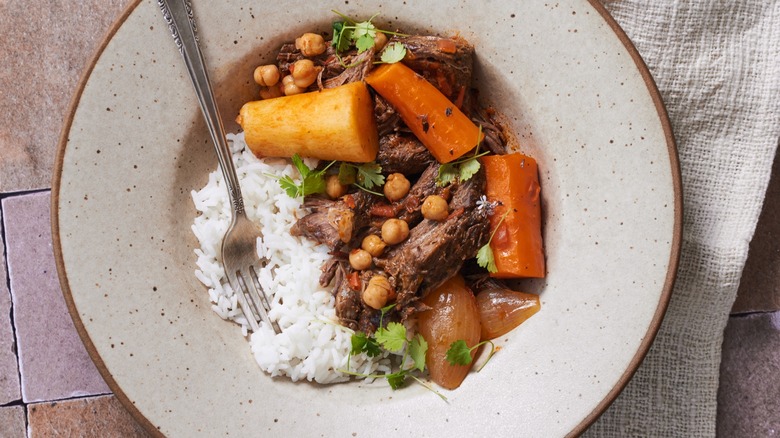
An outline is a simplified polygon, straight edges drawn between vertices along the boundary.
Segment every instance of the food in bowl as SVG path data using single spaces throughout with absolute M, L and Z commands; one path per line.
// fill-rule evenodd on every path
M 509 150 L 508 138 L 492 110 L 481 106 L 471 81 L 474 48 L 464 38 L 408 35 L 377 29 L 370 20 L 360 23 L 344 17 L 334 24 L 331 41 L 316 33 L 307 33 L 281 47 L 275 64 L 258 66 L 254 72 L 261 99 L 244 104 L 237 119 L 244 132 L 231 136 L 236 167 L 244 191 L 247 216 L 261 225 L 265 236 L 258 241 L 258 253 L 271 261 L 259 273 L 260 284 L 272 300 L 269 315 L 283 330 L 278 336 L 268 327 L 250 335 L 251 348 L 260 367 L 271 374 L 328 383 L 354 377 L 385 377 L 394 389 L 408 376 L 426 369 L 433 382 L 447 389 L 457 388 L 468 372 L 480 345 L 508 332 L 539 310 L 538 296 L 512 290 L 503 280 L 545 276 L 537 163 L 532 157 Z M 192 194 L 199 213 L 192 228 L 201 243 L 196 274 L 208 288 L 215 312 L 240 324 L 246 334 L 245 320 L 219 260 L 218 248 L 229 221 L 229 206 L 220 173 L 213 172 L 206 187 Z

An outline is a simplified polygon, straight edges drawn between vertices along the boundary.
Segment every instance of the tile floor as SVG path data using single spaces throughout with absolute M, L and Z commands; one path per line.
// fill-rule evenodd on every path
M 50 178 L 60 125 L 81 72 L 105 32 L 131 0 L 90 0 L 79 2 L 53 2 L 34 0 L 19 8 L 18 2 L 0 2 L 0 60 L 17 67 L 0 72 L 0 112 L 8 116 L 0 129 L 0 303 L 0 437 L 105 436 L 147 436 L 106 387 L 79 340 L 66 309 L 59 286 L 53 260 L 49 220 Z M 780 158 L 756 234 L 732 317 L 726 331 L 719 398 L 718 435 L 724 437 L 780 436 L 780 336 L 780 223 L 776 219 L 780 210 Z M 29 16 L 44 17 L 38 20 L 28 20 Z

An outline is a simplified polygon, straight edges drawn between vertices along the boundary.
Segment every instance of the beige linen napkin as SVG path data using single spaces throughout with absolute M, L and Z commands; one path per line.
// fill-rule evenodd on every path
M 722 337 L 762 204 L 780 134 L 780 0 L 667 1 L 601 0 L 641 53 L 656 81 L 668 111 L 677 142 L 681 164 L 684 199 L 684 228 L 680 266 L 669 309 L 653 346 L 631 382 L 604 415 L 590 429 L 585 436 L 643 436 L 684 437 L 715 436 L 716 405 Z

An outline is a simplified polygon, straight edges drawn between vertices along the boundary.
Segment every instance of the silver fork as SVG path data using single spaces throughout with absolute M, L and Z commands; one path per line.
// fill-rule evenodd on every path
M 225 136 L 224 129 L 215 100 L 197 38 L 197 31 L 190 0 L 158 0 L 159 7 L 183 58 L 192 81 L 210 134 L 214 144 L 227 187 L 232 207 L 232 221 L 224 237 L 222 244 L 222 261 L 230 284 L 237 296 L 239 305 L 248 322 L 250 329 L 254 332 L 259 331 L 259 320 L 263 322 L 277 333 L 281 332 L 279 326 L 268 317 L 270 305 L 258 279 L 257 270 L 266 264 L 268 260 L 259 258 L 257 251 L 257 239 L 262 236 L 260 228 L 247 218 L 238 178 L 236 174 L 230 150 Z

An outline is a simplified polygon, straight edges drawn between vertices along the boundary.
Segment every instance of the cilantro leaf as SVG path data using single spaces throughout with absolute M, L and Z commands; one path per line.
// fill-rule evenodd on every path
M 400 388 L 404 386 L 406 377 L 406 372 L 401 371 L 394 373 L 390 374 L 386 374 L 385 377 L 389 384 L 392 389 L 395 390 Z
M 491 349 L 487 358 L 477 371 L 478 373 L 487 364 L 496 352 L 496 348 L 492 341 L 488 340 L 483 341 L 469 348 L 463 339 L 453 342 L 446 353 L 446 358 L 450 365 L 469 365 L 472 361 L 471 352 L 485 344 L 489 344 Z
M 333 36 L 331 41 L 331 45 L 338 51 L 340 50 L 340 46 L 343 40 L 342 37 L 343 37 L 344 21 L 334 21 L 332 24 L 332 28 Z
M 481 166 L 479 161 L 475 158 L 472 158 L 461 163 L 459 167 L 459 181 L 465 181 L 469 179 L 478 172 Z
M 375 186 L 380 186 L 384 184 L 385 179 L 381 172 L 382 169 L 380 165 L 375 162 L 371 162 L 355 166 L 358 172 L 357 181 L 359 183 L 367 189 L 371 189 Z
M 355 355 L 364 352 L 370 357 L 375 357 L 381 354 L 381 351 L 375 339 L 368 337 L 364 332 L 355 332 L 351 338 L 351 350 L 350 354 Z
M 328 168 L 336 162 L 334 161 L 321 170 L 314 172 L 305 164 L 299 155 L 295 154 L 291 159 L 294 166 L 298 171 L 301 176 L 301 180 L 299 184 L 289 176 L 280 177 L 273 175 L 268 175 L 278 180 L 281 188 L 292 198 L 325 192 L 326 184 L 324 179 L 324 175 Z
M 422 335 L 418 333 L 412 339 L 409 344 L 409 355 L 414 362 L 414 367 L 411 369 L 416 369 L 420 371 L 424 371 L 425 365 L 426 353 L 428 348 L 428 344 L 422 336 Z
M 301 195 L 304 196 L 320 193 L 324 193 L 326 188 L 326 184 L 322 174 L 318 171 L 317 173 L 308 175 L 303 178 L 301 185 Z
M 350 354 L 360 354 L 363 350 L 368 340 L 367 335 L 363 332 L 355 332 L 351 338 L 351 349 Z
M 380 58 L 382 62 L 390 64 L 400 62 L 405 56 L 407 52 L 406 47 L 402 43 L 398 42 L 392 42 L 386 46 L 382 53 Z
M 380 165 L 375 162 L 371 162 L 358 165 L 347 163 L 341 163 L 339 170 L 339 181 L 343 184 L 358 184 L 360 188 L 373 193 L 371 190 L 374 186 L 380 186 L 384 184 L 385 177 L 381 173 L 382 169 Z
M 389 322 L 386 328 L 378 328 L 375 334 L 376 342 L 388 351 L 395 352 L 400 351 L 404 346 L 407 341 L 406 336 L 406 328 L 402 324 L 395 322 Z
M 453 163 L 447 163 L 441 165 L 438 170 L 436 181 L 437 186 L 442 187 L 453 182 L 458 178 L 459 172 Z
M 369 36 L 372 40 L 373 44 L 373 39 L 376 35 L 376 27 L 370 22 L 376 15 L 370 19 L 366 21 L 357 23 L 354 25 L 354 29 L 353 38 L 357 40 L 365 36 Z
M 344 21 L 337 21 L 333 23 L 333 35 L 332 44 L 336 51 L 341 52 L 348 50 L 352 40 L 353 30 L 349 27 L 348 27 Z
M 299 196 L 299 188 L 296 182 L 289 176 L 284 176 L 278 180 L 281 187 L 291 198 L 295 198 Z
M 446 358 L 450 365 L 469 365 L 472 361 L 471 350 L 468 346 L 465 341 L 461 339 L 456 341 L 452 343 L 446 353 Z
M 305 178 L 307 176 L 312 172 L 306 165 L 298 154 L 294 154 L 291 158 L 293 164 L 299 172 L 301 176 Z
M 461 182 L 468 180 L 480 170 L 481 166 L 478 160 L 479 157 L 487 155 L 490 151 L 478 152 L 482 137 L 482 127 L 480 124 L 478 134 L 478 138 L 473 155 L 448 163 L 441 165 L 436 180 L 437 185 L 441 187 L 451 183 L 457 179 Z
M 356 183 L 357 168 L 353 166 L 346 163 L 341 163 L 339 167 L 339 171 L 338 176 L 339 182 L 343 185 L 348 185 Z
M 370 357 L 376 357 L 380 355 L 381 354 L 381 350 L 379 346 L 374 339 L 369 338 L 364 348 L 365 353 Z
M 365 34 L 356 39 L 355 43 L 357 50 L 358 48 L 358 53 L 362 53 L 368 50 L 374 46 L 374 37 L 367 34 Z
M 489 238 L 488 242 L 479 249 L 476 255 L 478 266 L 485 268 L 491 273 L 499 272 L 495 263 L 494 254 L 490 246 L 493 237 L 507 216 L 512 211 L 511 209 L 507 209 L 493 230 Z
M 476 256 L 478 265 L 481 267 L 486 268 L 490 273 L 494 273 L 498 271 L 495 261 L 494 255 L 492 250 L 490 246 L 490 242 L 488 242 L 479 249 Z

